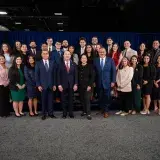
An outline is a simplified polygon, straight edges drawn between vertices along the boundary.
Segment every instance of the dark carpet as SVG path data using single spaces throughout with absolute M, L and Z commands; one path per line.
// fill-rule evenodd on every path
M 48 118 L 44 121 L 41 120 L 40 117 L 32 117 L 34 118 L 28 116 L 20 118 L 17 118 L 13 116 L 6 118 L 0 118 L 0 160 L 160 160 L 160 116 L 152 114 L 150 116 L 138 115 L 130 115 L 126 117 L 122 117 L 114 115 L 111 115 L 109 118 L 105 119 L 100 115 L 96 115 L 95 112 L 92 114 L 93 118 L 90 122 L 87 119 L 80 117 L 80 112 L 76 112 L 75 115 L 76 115 L 75 119 L 61 119 L 61 113 L 56 113 L 57 119 Z

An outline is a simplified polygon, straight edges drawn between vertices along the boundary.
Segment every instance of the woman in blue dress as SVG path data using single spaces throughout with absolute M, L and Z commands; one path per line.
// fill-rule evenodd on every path
M 35 77 L 35 58 L 33 56 L 29 56 L 28 58 L 28 62 L 24 69 L 24 73 L 26 81 L 27 90 L 27 94 L 29 99 L 28 101 L 29 111 L 29 115 L 32 116 L 36 116 L 38 115 L 37 110 L 37 95 L 38 95 L 36 86 Z

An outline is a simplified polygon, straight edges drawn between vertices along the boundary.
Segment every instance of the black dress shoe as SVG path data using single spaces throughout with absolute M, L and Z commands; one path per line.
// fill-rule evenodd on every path
M 42 116 L 41 119 L 44 120 L 46 119 L 46 116 Z
M 81 116 L 85 116 L 87 114 L 83 112 L 81 115 Z
M 88 115 L 87 118 L 89 120 L 93 119 L 92 118 L 91 115 Z
M 50 118 L 55 118 L 57 117 L 53 115 L 49 115 Z
M 74 117 L 74 115 L 69 115 L 69 117 L 73 119 Z
M 65 119 L 68 117 L 65 115 L 63 115 L 62 118 Z

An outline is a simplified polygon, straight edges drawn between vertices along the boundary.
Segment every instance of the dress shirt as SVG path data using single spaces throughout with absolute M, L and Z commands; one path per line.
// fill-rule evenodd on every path
M 68 66 L 70 69 L 70 59 L 69 61 L 65 61 L 65 65 L 67 66 L 67 62 L 68 62 Z
M 85 47 L 82 48 L 81 46 L 81 55 L 84 54 L 85 48 Z
M 49 60 L 44 60 L 43 58 L 44 67 L 46 62 L 47 64 L 49 69 Z

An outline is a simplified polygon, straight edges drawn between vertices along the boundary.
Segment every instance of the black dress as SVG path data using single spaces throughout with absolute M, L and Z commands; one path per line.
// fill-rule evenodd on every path
M 149 65 L 147 66 L 143 66 L 143 80 L 148 81 L 148 83 L 144 85 L 143 83 L 142 90 L 143 95 L 151 95 L 153 87 L 153 80 L 155 80 L 156 74 L 156 70 L 154 66 L 153 65 Z
M 152 99 L 155 100 L 160 100 L 160 81 L 158 84 L 159 87 L 157 89 L 155 86 L 154 84 L 153 90 Z M 160 67 L 156 67 L 156 77 L 155 81 L 159 80 L 160 78 Z

